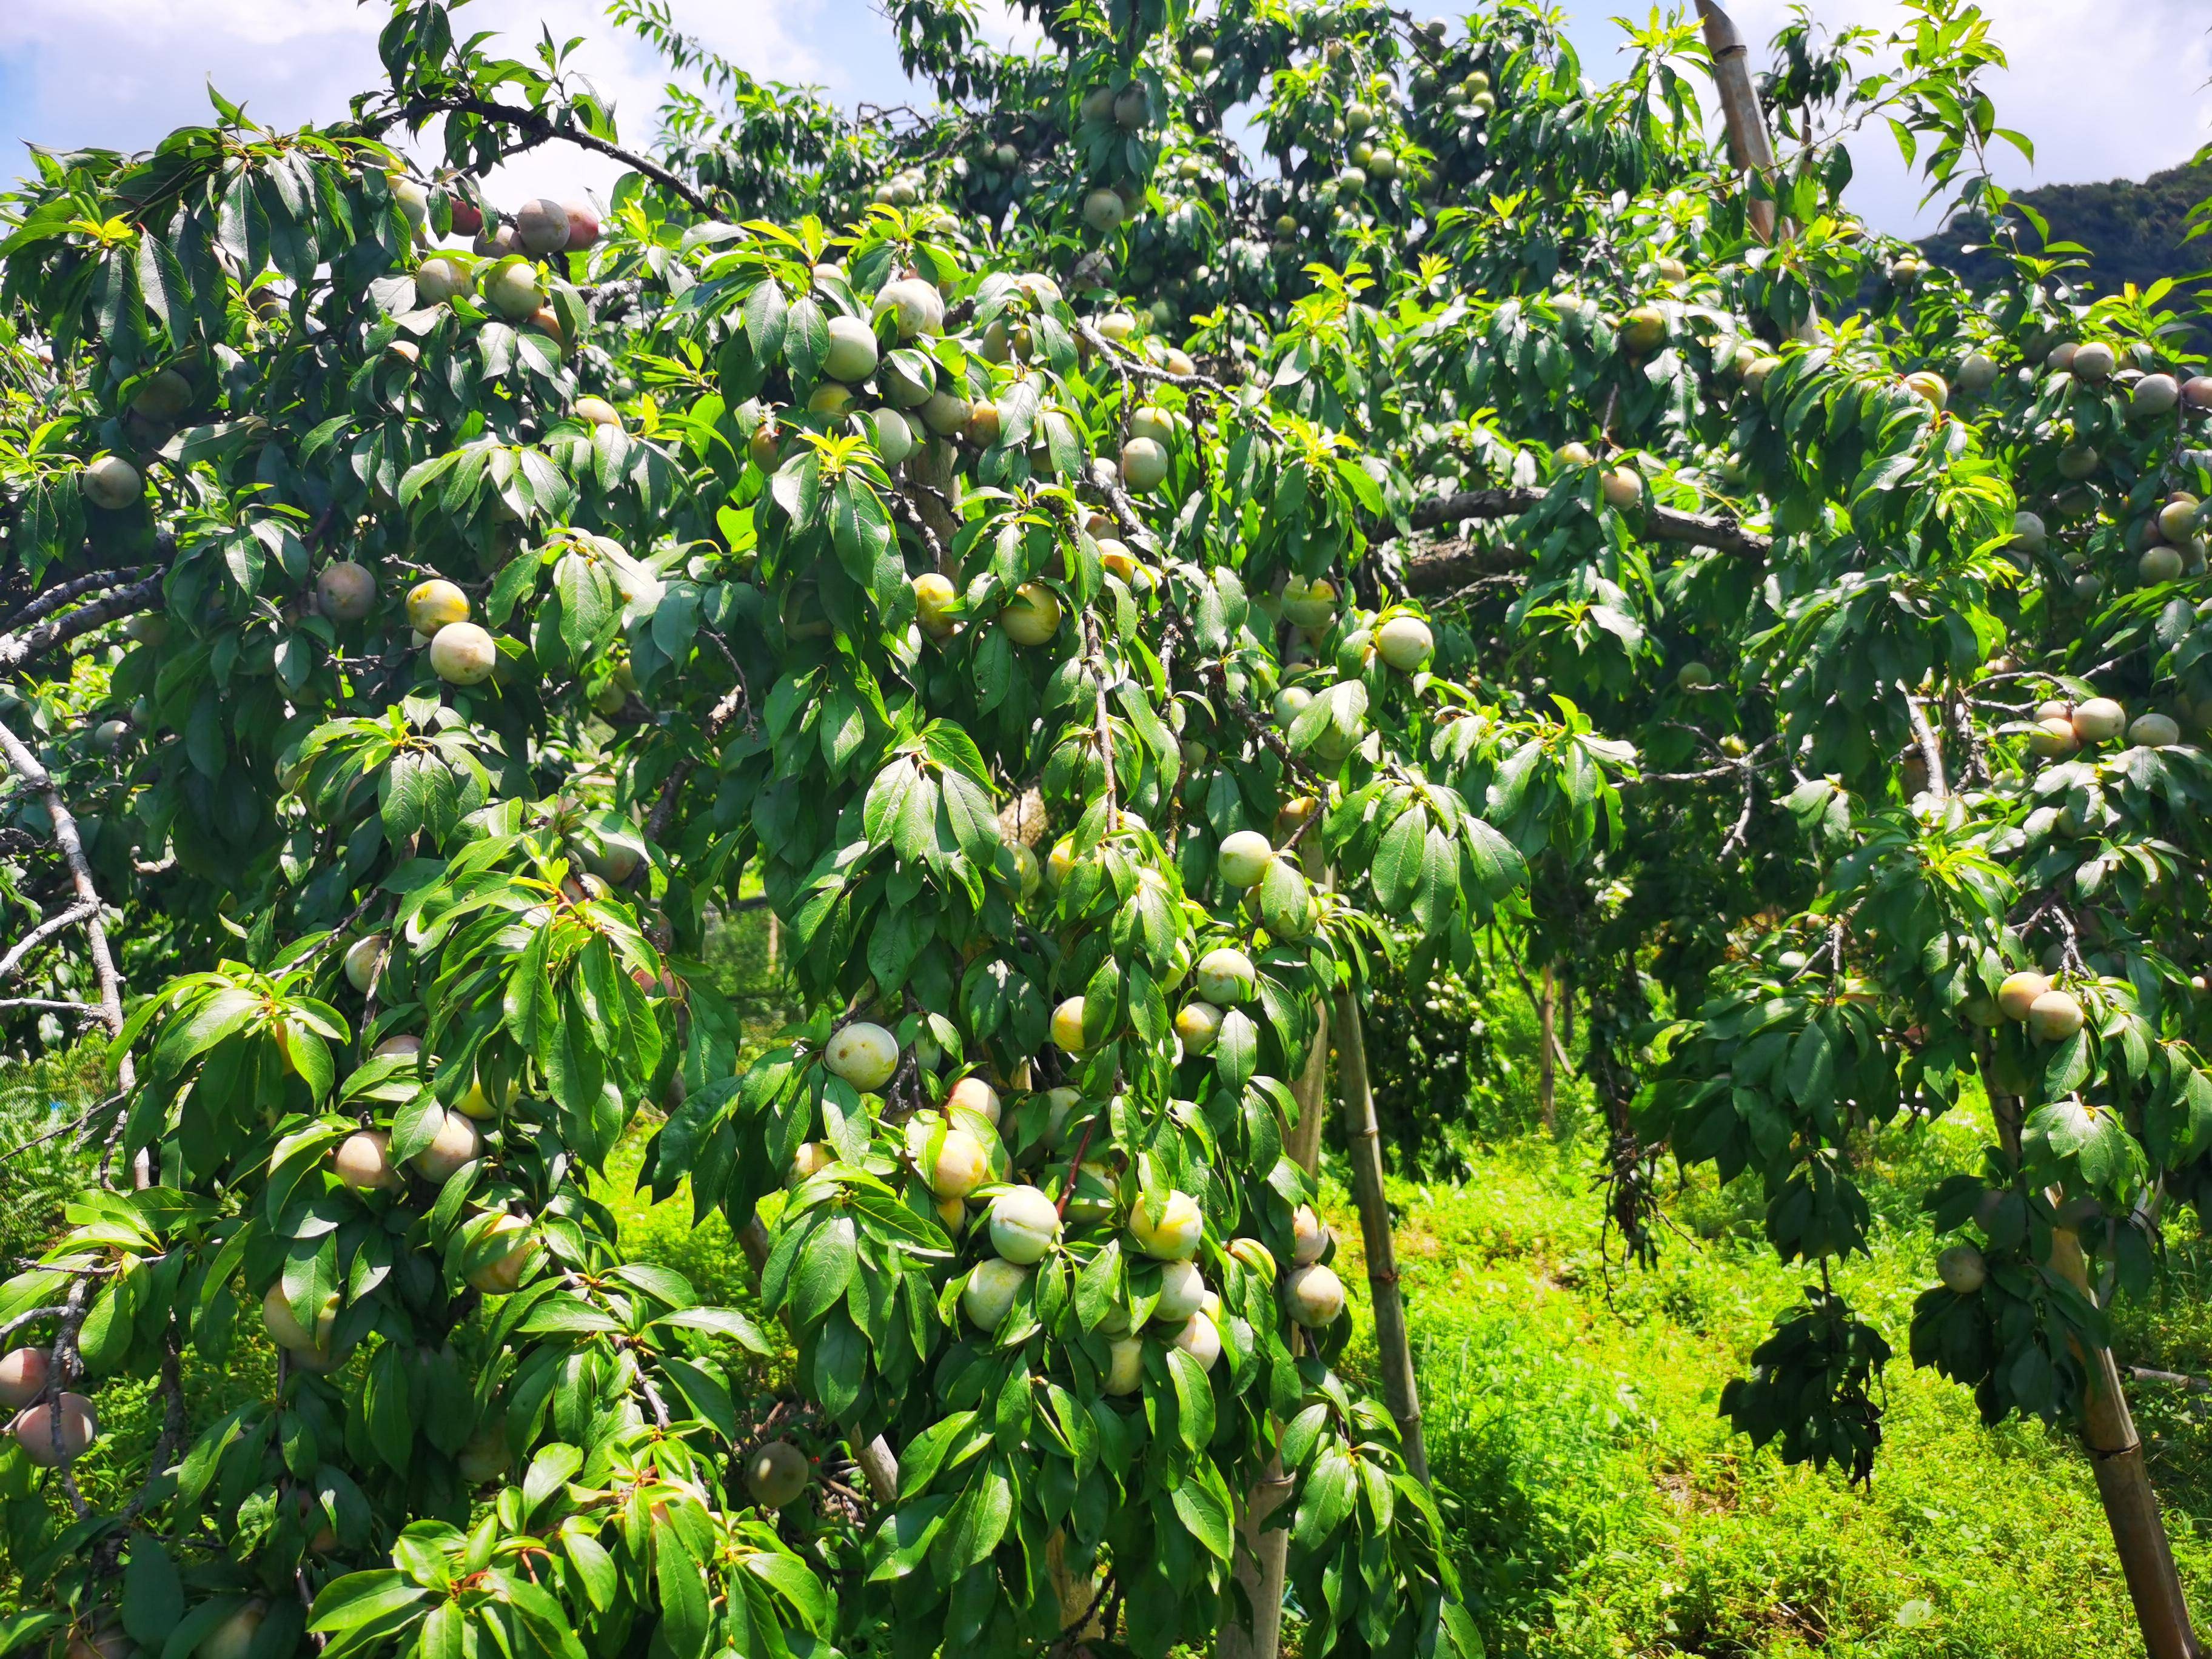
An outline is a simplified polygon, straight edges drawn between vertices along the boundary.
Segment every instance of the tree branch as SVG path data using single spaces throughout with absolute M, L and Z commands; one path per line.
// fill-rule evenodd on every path
M 1656 540 L 1711 548 L 1724 552 L 1763 558 L 1771 553 L 1772 538 L 1742 528 L 1734 519 L 1723 515 L 1689 514 L 1648 504 L 1642 511 L 1638 526 L 1641 533 Z M 1470 520 L 1495 520 L 1516 517 L 1533 509 L 1546 498 L 1546 492 L 1532 489 L 1492 489 L 1462 492 L 1420 502 L 1407 517 L 1410 528 L 1418 532 Z M 1387 527 L 1377 533 L 1377 540 L 1392 539 L 1397 532 Z
M 11 671 L 118 617 L 147 611 L 161 599 L 163 576 L 158 572 L 21 635 L 0 637 L 0 671 Z
M 102 1018 L 111 1036 L 120 1036 L 124 1024 L 120 998 L 120 978 L 107 942 L 101 917 L 102 904 L 75 820 L 51 777 L 35 757 L 4 723 L 0 721 L 0 755 L 27 786 L 40 793 L 52 824 L 54 838 L 68 866 L 83 918 L 98 983 Z M 135 1085 L 135 1068 L 126 1053 L 118 1059 L 118 1082 L 125 1092 Z M 149 579 L 158 592 L 160 577 Z
M 80 597 L 137 580 L 147 574 L 147 567 L 137 566 L 90 572 L 47 589 L 0 625 L 0 634 L 10 634 L 35 623 Z
M 417 125 L 425 116 L 440 113 L 465 113 L 518 128 L 540 140 L 560 139 L 615 159 L 672 191 L 702 215 L 713 216 L 714 210 L 707 199 L 674 173 L 648 159 L 585 131 L 561 125 L 532 111 L 471 97 L 412 100 L 396 117 Z

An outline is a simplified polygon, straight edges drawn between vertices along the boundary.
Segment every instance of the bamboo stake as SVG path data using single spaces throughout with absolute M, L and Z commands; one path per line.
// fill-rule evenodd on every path
M 1373 1097 L 1367 1067 L 1358 1006 L 1349 988 L 1339 989 L 1335 1000 L 1338 1054 L 1346 1128 L 1373 1304 L 1378 1353 L 1385 1401 L 1398 1426 L 1409 1472 L 1425 1485 L 1429 1480 L 1418 1391 L 1400 1287 Z
M 1747 45 L 1727 13 L 1712 0 L 1697 0 L 1724 117 L 1731 156 L 1737 167 L 1772 184 L 1776 170 L 1776 159 L 1757 92 L 1748 73 Z M 1765 241 L 1775 241 L 1778 228 L 1777 205 L 1771 198 L 1753 198 L 1747 208 L 1753 228 Z
M 2085 1350 L 2077 1343 L 2074 1350 L 2089 1369 L 2082 1429 L 2099 1491 L 2149 1659 L 2198 1659 L 2201 1653 L 2154 1490 L 2149 1481 L 2143 1450 L 2110 1347 Z M 2052 1266 L 2085 1295 L 2094 1299 L 2077 1234 L 2061 1228 L 2052 1234 Z

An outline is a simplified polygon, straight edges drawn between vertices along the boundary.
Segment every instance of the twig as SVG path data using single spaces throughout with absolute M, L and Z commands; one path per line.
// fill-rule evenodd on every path
M 15 972 L 23 960 L 43 942 L 78 922 L 86 920 L 96 912 L 96 904 L 80 902 L 42 921 L 0 958 L 0 979 L 5 979 Z

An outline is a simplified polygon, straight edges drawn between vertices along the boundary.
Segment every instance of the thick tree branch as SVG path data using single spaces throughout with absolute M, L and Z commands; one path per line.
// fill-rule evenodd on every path
M 28 662 L 114 619 L 151 609 L 161 600 L 163 576 L 158 572 L 93 603 L 44 624 L 21 636 L 0 637 L 0 672 L 19 669 Z
M 541 140 L 560 139 L 615 159 L 672 192 L 699 213 L 712 217 L 714 210 L 707 199 L 677 174 L 649 159 L 578 129 L 559 125 L 533 111 L 470 97 L 411 100 L 398 113 L 398 118 L 415 125 L 431 113 L 465 113 L 514 127 Z
M 1642 533 L 1655 540 L 1706 547 L 1748 556 L 1765 557 L 1771 552 L 1772 538 L 1743 528 L 1731 518 L 1721 515 L 1689 514 L 1656 506 L 1645 506 L 1637 526 Z M 1420 502 L 1407 517 L 1411 529 L 1419 532 L 1470 520 L 1495 520 L 1518 517 L 1543 501 L 1546 492 L 1532 489 L 1491 489 L 1462 492 Z M 1395 532 L 1387 528 L 1378 533 L 1377 539 L 1390 539 Z
M 0 625 L 0 634 L 10 634 L 36 623 L 79 598 L 136 580 L 148 574 L 146 567 L 139 566 L 94 571 L 59 584 L 40 594 Z

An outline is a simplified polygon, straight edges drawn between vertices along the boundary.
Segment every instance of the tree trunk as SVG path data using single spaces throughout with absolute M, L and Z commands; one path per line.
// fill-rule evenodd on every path
M 1540 1026 L 1538 1097 L 1540 1121 L 1547 1133 L 1557 1133 L 1556 1090 L 1557 1084 L 1556 1048 L 1556 979 L 1553 967 L 1548 963 L 1542 969 L 1538 1011 Z
M 1217 1659 L 1277 1659 L 1279 1651 L 1288 1534 L 1283 1529 L 1262 1530 L 1264 1520 L 1287 1498 L 1291 1485 L 1278 1459 L 1271 1459 L 1265 1474 L 1249 1492 L 1237 1520 L 1238 1545 L 1231 1570 L 1250 1602 L 1251 1620 L 1248 1626 L 1237 1616 L 1233 1602 L 1217 1638 Z M 1317 1168 L 1321 1128 L 1323 1119 L 1328 1056 L 1328 1011 L 1325 1003 L 1317 1009 L 1317 1027 L 1304 1066 L 1291 1088 L 1298 1109 L 1286 1150 L 1310 1176 Z
M 2149 1482 L 2143 1451 L 2110 1348 L 2088 1352 L 2075 1347 L 2088 1369 L 2083 1430 L 2102 1504 L 2150 1659 L 2198 1659 L 2200 1652 L 2154 1490 Z M 2092 1294 L 2077 1235 L 2059 1229 L 2053 1233 L 2052 1265 L 2087 1296 Z
M 888 1504 L 897 1499 L 900 1474 L 896 1456 L 882 1436 L 854 1448 L 855 1460 L 878 1503 Z M 770 1247 L 765 1227 L 756 1215 L 737 1231 L 739 1243 L 757 1276 L 769 1254 Z
M 1335 996 L 1335 1020 L 1346 1128 L 1373 1304 L 1380 1367 L 1385 1401 L 1397 1424 L 1408 1469 L 1425 1484 L 1429 1480 L 1417 1385 L 1399 1283 L 1375 1109 L 1365 1058 L 1358 1008 L 1351 989 L 1340 988 Z

